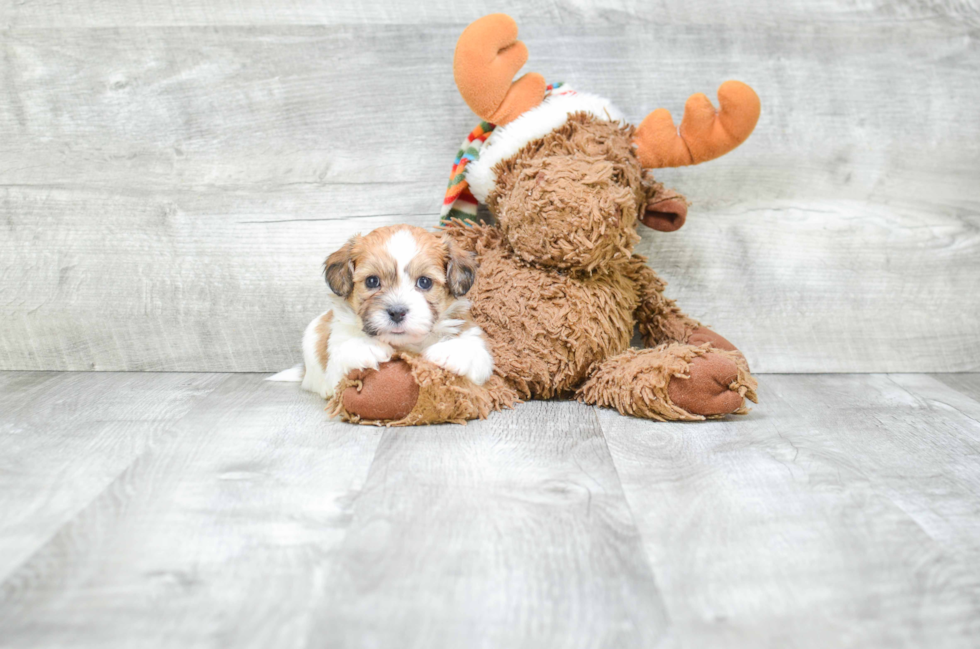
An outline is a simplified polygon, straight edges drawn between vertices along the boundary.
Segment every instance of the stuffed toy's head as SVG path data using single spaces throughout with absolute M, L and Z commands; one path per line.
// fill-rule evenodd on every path
M 560 269 L 589 271 L 617 257 L 627 259 L 637 241 L 636 221 L 646 196 L 641 169 L 630 147 L 630 129 L 613 122 L 597 120 L 587 113 L 575 113 L 560 127 L 500 162 L 493 171 L 495 182 L 486 194 L 486 201 L 515 252 L 525 261 Z
M 479 201 L 487 203 L 516 254 L 529 263 L 569 271 L 590 271 L 615 259 L 628 259 L 637 240 L 637 222 L 662 232 L 679 229 L 686 219 L 687 203 L 652 180 L 650 169 L 696 164 L 719 157 L 735 148 L 749 136 L 759 118 L 760 102 L 753 89 L 737 81 L 726 81 L 718 91 L 720 111 L 701 93 L 688 98 L 680 131 L 664 108 L 650 113 L 637 128 L 625 123 L 621 112 L 605 98 L 574 90 L 565 85 L 547 86 L 542 76 L 532 72 L 510 82 L 527 60 L 527 48 L 517 38 L 517 24 L 505 14 L 493 14 L 475 21 L 460 35 L 454 58 L 454 76 L 463 99 L 486 121 L 469 136 L 458 156 L 443 212 L 445 217 Z

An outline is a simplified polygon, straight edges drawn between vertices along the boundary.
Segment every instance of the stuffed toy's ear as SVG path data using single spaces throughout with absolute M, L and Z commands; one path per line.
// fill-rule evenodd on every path
M 639 219 L 644 225 L 658 231 L 667 232 L 675 231 L 681 228 L 686 220 L 688 205 L 686 198 L 677 192 L 650 178 L 644 178 L 644 185 L 647 195 L 647 201 L 644 210 Z
M 346 242 L 343 247 L 331 254 L 324 262 L 324 277 L 331 290 L 340 297 L 348 297 L 353 289 L 353 275 L 354 269 L 353 256 L 353 249 L 359 237 L 355 236 Z
M 466 294 L 472 287 L 476 279 L 477 262 L 474 254 L 461 249 L 447 238 L 448 258 L 446 269 L 446 276 L 447 286 L 452 296 L 458 298 Z
M 679 229 L 685 224 L 687 213 L 687 205 L 682 197 L 664 197 L 647 203 L 644 213 L 640 217 L 640 221 L 649 228 L 663 232 L 671 232 Z

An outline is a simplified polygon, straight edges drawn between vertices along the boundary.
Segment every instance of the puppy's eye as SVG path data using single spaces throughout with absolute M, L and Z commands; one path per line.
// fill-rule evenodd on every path
M 373 276 L 368 276 L 365 280 L 365 286 L 370 289 L 378 288 L 380 285 L 380 278 L 377 276 L 371 275 Z
M 419 289 L 424 290 L 429 290 L 432 286 L 433 283 L 431 279 L 425 276 L 420 276 L 417 280 L 416 284 Z

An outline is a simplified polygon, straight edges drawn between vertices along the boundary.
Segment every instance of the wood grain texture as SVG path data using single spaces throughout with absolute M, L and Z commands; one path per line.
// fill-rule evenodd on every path
M 762 646 L 825 647 L 974 646 L 980 627 L 980 477 L 980 403 L 933 379 L 922 375 L 794 376 L 765 376 L 759 391 L 764 403 L 745 419 L 685 426 L 652 426 L 608 411 L 599 412 L 604 433 L 673 623 L 664 647 Z
M 573 403 L 533 402 L 469 425 L 393 429 L 385 432 L 334 569 L 325 579 L 331 586 L 314 605 L 318 619 L 310 634 L 311 645 L 326 647 L 650 647 L 661 637 L 667 624 L 659 597 L 592 408 Z
M 856 0 L 846 3 L 835 0 L 819 0 L 806 4 L 765 0 L 736 6 L 727 0 L 692 0 L 683 4 L 672 0 L 558 0 L 548 3 L 528 3 L 515 0 L 456 2 L 441 0 L 419 3 L 408 0 L 391 0 L 384 2 L 339 3 L 323 0 L 184 0 L 178 2 L 156 3 L 145 0 L 103 0 L 98 3 L 79 3 L 68 6 L 28 0 L 0 4 L 0 27 L 47 27 L 53 24 L 76 27 L 93 27 L 251 25 L 390 24 L 466 24 L 487 13 L 503 12 L 513 16 L 522 24 L 529 21 L 560 23 L 588 20 L 621 23 L 656 21 L 660 25 L 766 25 L 774 21 L 798 23 L 869 19 L 899 21 L 932 20 L 954 20 L 975 26 L 980 25 L 980 4 L 975 0 L 897 0 L 889 3 L 878 0 Z
M 317 264 L 351 232 L 393 222 L 434 223 L 451 155 L 475 120 L 451 85 L 451 51 L 461 27 L 488 8 L 448 3 L 207 2 L 186 0 L 170 3 L 5 3 L 0 11 L 0 368 L 275 371 L 296 362 L 301 328 L 322 308 Z M 974 0 L 923 2 L 764 2 L 745 7 L 715 0 L 610 3 L 590 0 L 535 6 L 493 5 L 516 16 L 531 53 L 529 68 L 609 97 L 634 120 L 661 105 L 678 115 L 689 93 L 713 93 L 722 79 L 738 77 L 754 85 L 763 100 L 763 115 L 750 142 L 727 157 L 700 167 L 665 171 L 659 176 L 694 201 L 687 227 L 675 234 L 644 233 L 642 245 L 682 306 L 740 345 L 759 372 L 963 371 L 980 369 L 980 209 L 974 181 L 980 172 L 979 54 L 973 36 L 980 14 Z
M 322 586 L 322 572 L 350 522 L 350 508 L 365 478 L 381 434 L 379 430 L 327 421 L 320 398 L 300 391 L 295 384 L 268 383 L 255 375 L 224 376 L 206 399 L 199 399 L 183 417 L 172 419 L 159 439 L 87 503 L 4 581 L 0 589 L 0 643 L 5 647 L 77 646 L 96 647 L 170 646 L 275 647 L 302 646 L 309 623 L 308 601 Z M 105 426 L 97 414 L 75 409 L 56 413 L 64 423 L 97 429 Z M 77 498 L 70 484 L 56 480 L 38 491 L 49 499 Z M 3 520 L 0 537 L 5 540 L 37 525 L 34 519 Z M 161 374 L 128 375 L 131 385 L 151 379 L 163 387 L 176 379 Z M 90 466 L 90 452 L 75 453 L 76 474 Z M 57 440 L 41 427 L 29 431 L 52 445 Z M 45 466 L 42 447 L 30 458 L 36 466 Z M 72 379 L 98 385 L 91 373 Z M 39 488 L 44 474 L 36 469 L 31 474 Z M 121 386 L 122 394 L 132 394 L 134 385 Z
M 9 575 L 91 502 L 102 494 L 134 461 L 161 441 L 201 397 L 209 393 L 223 379 L 215 375 L 176 374 L 150 375 L 107 373 L 99 374 L 25 373 L 0 373 L 0 510 L 4 522 L 0 528 L 0 580 Z
M 607 647 L 973 647 L 980 627 L 980 375 L 773 375 L 761 377 L 764 402 L 745 418 L 690 424 L 639 421 L 571 402 L 534 402 L 469 425 L 383 430 L 328 421 L 318 397 L 255 375 L 0 372 L 0 641 L 0 647 L 109 647 Z

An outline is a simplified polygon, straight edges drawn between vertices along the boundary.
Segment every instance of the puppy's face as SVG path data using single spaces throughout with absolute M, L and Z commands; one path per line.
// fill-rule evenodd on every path
M 390 226 L 375 230 L 364 236 L 356 236 L 327 258 L 324 264 L 325 278 L 332 291 L 345 299 L 351 308 L 360 318 L 364 332 L 394 346 L 419 343 L 470 288 L 475 280 L 476 262 L 471 254 L 457 250 L 448 239 L 413 226 Z

